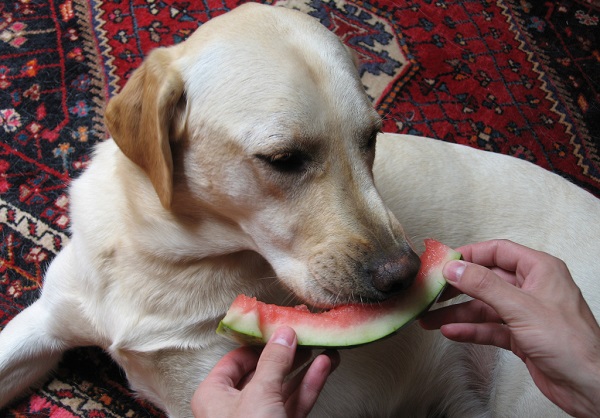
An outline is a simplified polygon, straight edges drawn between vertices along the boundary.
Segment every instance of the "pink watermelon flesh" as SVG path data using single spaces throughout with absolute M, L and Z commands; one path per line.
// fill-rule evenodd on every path
M 432 239 L 425 239 L 426 250 L 421 256 L 421 267 L 413 285 L 401 295 L 376 304 L 348 304 L 337 306 L 328 311 L 317 313 L 310 312 L 306 306 L 287 307 L 263 303 L 252 297 L 240 295 L 236 298 L 217 329 L 217 333 L 230 337 L 243 344 L 261 345 L 266 343 L 276 328 L 285 325 L 292 327 L 296 332 L 299 345 L 314 347 L 351 347 L 372 342 L 392 334 L 418 317 L 435 302 L 445 287 L 446 282 L 442 274 L 442 268 L 447 261 L 461 258 L 461 254 L 443 244 Z

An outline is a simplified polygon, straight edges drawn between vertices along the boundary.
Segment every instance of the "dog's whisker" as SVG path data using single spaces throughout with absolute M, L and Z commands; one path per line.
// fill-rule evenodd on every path
M 270 280 L 274 281 L 278 280 L 277 276 L 264 276 L 266 277 L 261 277 L 256 280 L 258 280 L 262 281 L 266 280 Z
M 381 116 L 382 121 L 394 120 L 392 119 L 394 118 L 390 118 L 390 116 L 392 112 L 391 110 L 388 110 L 385 114 Z

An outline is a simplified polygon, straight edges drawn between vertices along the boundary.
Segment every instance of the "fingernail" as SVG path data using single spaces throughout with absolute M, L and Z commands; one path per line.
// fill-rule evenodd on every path
M 294 343 L 295 337 L 296 339 L 295 333 L 291 328 L 287 327 L 281 327 L 276 330 L 271 337 L 270 340 L 272 343 L 277 344 L 288 347 L 292 347 Z
M 447 281 L 452 282 L 458 282 L 461 278 L 466 268 L 466 263 L 463 261 L 449 261 L 444 265 L 443 270 L 443 274 Z

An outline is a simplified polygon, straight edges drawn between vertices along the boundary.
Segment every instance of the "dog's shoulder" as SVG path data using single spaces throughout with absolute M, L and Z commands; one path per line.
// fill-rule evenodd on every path
M 163 211 L 152 187 L 148 179 L 140 168 L 125 157 L 113 140 L 109 139 L 96 146 L 91 160 L 83 173 L 70 184 L 69 195 L 71 231 L 73 236 L 78 236 L 91 247 L 114 247 L 115 240 L 119 240 L 144 216 L 148 216 Z M 140 213 L 139 207 L 143 207 L 144 213 Z

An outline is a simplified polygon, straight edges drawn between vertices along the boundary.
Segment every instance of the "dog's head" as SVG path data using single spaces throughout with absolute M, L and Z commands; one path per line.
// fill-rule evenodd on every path
M 224 252 L 249 249 L 258 252 L 270 263 L 280 280 L 302 299 L 313 305 L 325 307 L 341 302 L 382 300 L 411 285 L 420 261 L 411 248 L 398 221 L 385 206 L 374 186 L 372 171 L 376 139 L 381 123 L 362 87 L 351 54 L 335 36 L 316 21 L 300 12 L 250 3 L 205 24 L 183 44 L 153 51 L 131 78 L 122 92 L 110 102 L 106 112 L 107 126 L 124 154 L 146 172 L 163 207 L 183 219 L 210 220 L 238 233 Z M 198 239 L 219 241 L 218 229 Z

